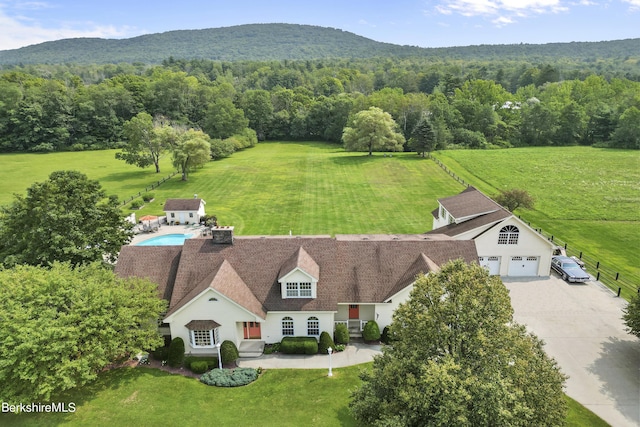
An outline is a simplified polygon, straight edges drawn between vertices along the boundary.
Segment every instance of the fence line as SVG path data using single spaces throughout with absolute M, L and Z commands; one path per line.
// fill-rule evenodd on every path
M 120 206 L 123 206 L 130 202 L 139 197 L 144 193 L 146 193 L 156 188 L 157 188 L 163 183 L 170 179 L 178 173 L 179 172 L 175 171 L 166 177 L 165 177 L 158 181 L 148 186 L 146 186 L 144 191 L 141 191 L 134 195 L 126 199 L 122 202 L 121 201 Z
M 558 238 L 554 235 L 532 226 L 530 222 L 524 221 L 540 234 L 558 246 L 564 248 L 567 256 L 575 256 L 584 262 L 588 270 L 594 274 L 597 280 L 604 283 L 617 293 L 619 297 L 623 288 L 635 289 L 640 293 L 639 281 L 636 277 L 628 278 L 623 276 L 614 268 L 587 254 L 577 248 L 570 247 L 568 243 Z M 454 173 L 443 163 L 429 153 L 429 157 L 453 178 L 464 185 L 470 185 Z M 518 218 L 522 219 L 519 214 Z

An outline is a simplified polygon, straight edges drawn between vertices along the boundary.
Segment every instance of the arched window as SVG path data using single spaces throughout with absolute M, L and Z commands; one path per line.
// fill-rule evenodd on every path
M 518 242 L 519 230 L 516 226 L 512 225 L 507 225 L 500 230 L 498 238 L 498 244 L 517 244 Z
M 294 334 L 294 325 L 293 320 L 292 318 L 287 316 L 282 319 L 282 335 L 285 336 L 293 336 Z
M 311 335 L 316 336 L 320 335 L 319 328 L 319 321 L 317 317 L 312 316 L 308 318 L 307 325 L 307 335 Z

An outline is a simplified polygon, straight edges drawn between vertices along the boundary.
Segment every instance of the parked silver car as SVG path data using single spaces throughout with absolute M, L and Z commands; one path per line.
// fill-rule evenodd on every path
M 590 280 L 590 275 L 579 266 L 574 259 L 566 256 L 552 256 L 551 268 L 556 271 L 561 276 L 563 280 L 570 282 L 585 282 Z

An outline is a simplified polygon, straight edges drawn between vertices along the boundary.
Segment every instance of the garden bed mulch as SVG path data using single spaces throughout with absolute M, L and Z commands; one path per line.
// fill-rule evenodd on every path
M 199 379 L 202 374 L 198 374 L 194 373 L 189 369 L 182 367 L 171 367 L 168 365 L 163 366 L 161 361 L 155 360 L 150 358 L 148 364 L 138 365 L 135 363 L 134 365 L 154 368 L 173 374 L 183 375 L 184 376 Z M 228 369 L 233 369 L 237 367 L 237 364 L 233 363 L 235 364 L 224 365 L 223 368 Z

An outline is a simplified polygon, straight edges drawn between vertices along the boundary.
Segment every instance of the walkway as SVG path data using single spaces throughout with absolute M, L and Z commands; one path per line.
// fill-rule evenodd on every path
M 268 368 L 284 369 L 286 368 L 305 369 L 328 369 L 329 365 L 329 355 L 288 355 L 277 353 L 266 355 L 255 358 L 239 358 L 237 363 L 239 367 Z M 372 361 L 374 356 L 381 353 L 381 345 L 371 345 L 358 342 L 351 342 L 343 352 L 332 353 L 331 362 L 333 368 L 343 367 L 360 364 Z

